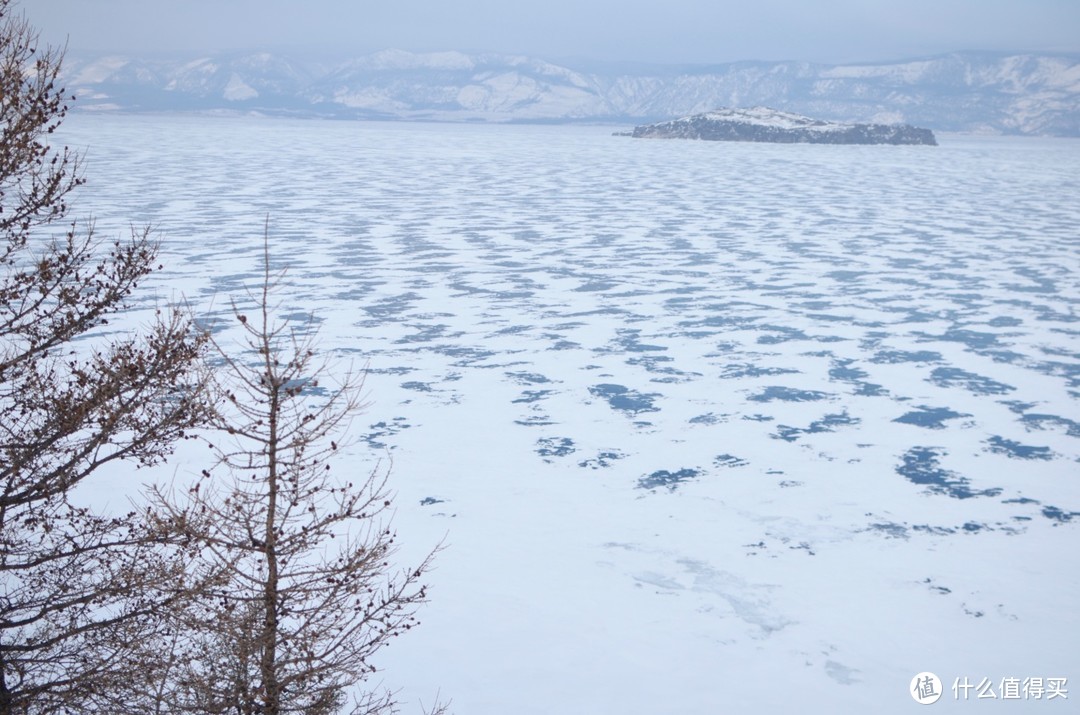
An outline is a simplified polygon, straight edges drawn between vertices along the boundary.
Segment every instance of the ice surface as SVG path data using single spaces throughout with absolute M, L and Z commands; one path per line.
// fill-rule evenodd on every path
M 323 348 L 368 370 L 371 406 L 357 423 L 347 468 L 363 472 L 390 455 L 404 563 L 445 539 L 421 628 L 382 654 L 383 679 L 412 704 L 441 690 L 461 713 L 905 712 L 914 706 L 907 685 L 919 671 L 937 672 L 948 689 L 955 678 L 1080 677 L 1080 543 L 1080 347 L 1077 339 L 1080 143 L 942 136 L 940 148 L 626 142 L 603 127 L 478 126 L 79 115 L 66 124 L 63 141 L 88 150 L 88 178 L 74 210 L 93 214 L 106 236 L 149 221 L 162 233 L 165 270 L 141 305 L 186 296 L 211 323 L 258 277 L 263 218 L 269 215 L 274 261 L 288 268 L 282 313 L 317 316 Z M 145 474 L 114 473 L 100 478 L 97 498 L 117 502 Z M 201 455 L 185 454 L 158 478 L 196 474 Z M 1059 700 L 1025 704 L 1039 712 L 1068 710 Z

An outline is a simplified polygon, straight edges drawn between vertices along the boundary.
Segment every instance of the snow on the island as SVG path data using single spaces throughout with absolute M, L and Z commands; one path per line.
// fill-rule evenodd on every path
M 103 235 L 151 221 L 162 235 L 163 275 L 142 297 L 144 307 L 185 296 L 208 321 L 227 320 L 229 300 L 257 281 L 266 216 L 275 264 L 287 268 L 280 313 L 318 326 L 322 348 L 342 365 L 366 367 L 370 407 L 353 425 L 354 444 L 338 473 L 391 463 L 403 566 L 442 543 L 421 627 L 379 655 L 380 678 L 411 706 L 442 693 L 459 713 L 907 712 L 911 679 L 922 671 L 936 672 L 953 707 L 953 683 L 1069 677 L 1069 699 L 967 704 L 989 710 L 1065 712 L 1079 696 L 1080 444 L 1076 182 L 1080 145 L 1067 141 L 945 137 L 938 148 L 626 141 L 602 127 L 477 126 L 79 115 L 65 125 L 64 141 L 87 150 L 88 178 L 74 211 L 94 214 Z M 202 467 L 203 454 L 186 449 L 162 471 L 102 475 L 90 491 L 112 504 L 148 477 L 183 481 Z
M 786 130 L 799 130 L 829 132 L 843 131 L 849 129 L 855 125 L 818 119 L 761 106 L 746 108 L 724 108 L 703 113 L 703 117 L 708 120 L 746 123 Z M 673 121 L 677 122 L 685 121 L 688 117 Z

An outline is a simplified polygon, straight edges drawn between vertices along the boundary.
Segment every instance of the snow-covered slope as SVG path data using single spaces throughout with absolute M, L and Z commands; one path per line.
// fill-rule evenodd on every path
M 129 57 L 68 55 L 65 81 L 82 99 L 77 106 L 83 109 L 168 110 L 225 110 L 351 118 L 419 119 L 453 121 L 653 121 L 708 111 L 719 106 L 766 105 L 807 115 L 846 122 L 907 123 L 948 131 L 1080 136 L 1080 57 L 1073 55 L 962 53 L 888 64 L 820 65 L 803 62 L 747 62 L 694 67 L 569 67 L 530 57 L 450 52 L 418 54 L 397 50 L 388 50 L 361 57 L 337 61 L 291 58 L 265 53 L 154 60 Z

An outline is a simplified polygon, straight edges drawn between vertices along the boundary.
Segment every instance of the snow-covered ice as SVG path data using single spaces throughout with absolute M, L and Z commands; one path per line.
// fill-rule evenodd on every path
M 905 712 L 918 706 L 907 691 L 916 672 L 936 672 L 947 691 L 937 707 L 961 707 L 950 688 L 956 679 L 1070 677 L 1069 699 L 965 704 L 987 710 L 1066 712 L 1080 696 L 1080 399 L 1079 299 L 1080 142 L 939 136 L 941 147 L 832 146 L 633 141 L 611 136 L 611 127 L 480 126 L 296 121 L 252 118 L 71 116 L 62 138 L 87 152 L 87 184 L 74 208 L 109 235 L 149 221 L 162 233 L 164 270 L 145 303 L 184 295 L 210 320 L 226 312 L 229 297 L 258 280 L 263 220 L 268 214 L 274 261 L 288 268 L 283 313 L 315 316 L 324 350 L 368 369 L 369 410 L 353 424 L 356 441 L 344 471 L 391 457 L 403 563 L 444 540 L 421 628 L 384 652 L 382 678 L 411 704 L 441 691 L 461 714 L 800 712 Z M 144 475 L 114 474 L 99 483 L 111 495 Z M 181 461 L 168 467 L 182 478 L 202 465 Z

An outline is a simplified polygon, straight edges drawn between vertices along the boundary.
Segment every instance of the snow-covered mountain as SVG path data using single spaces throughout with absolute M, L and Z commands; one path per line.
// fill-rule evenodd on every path
M 149 59 L 132 57 L 68 54 L 64 82 L 78 95 L 78 109 L 145 111 L 216 110 L 333 117 L 461 121 L 594 121 L 647 122 L 709 111 L 718 107 L 765 105 L 835 121 L 914 124 L 942 131 L 1080 136 L 1080 56 L 965 52 L 895 63 L 828 65 L 799 62 L 745 62 L 706 66 L 563 66 L 532 57 L 446 52 L 421 54 L 388 50 L 352 59 L 335 61 L 292 58 L 272 53 L 226 54 L 195 58 Z

